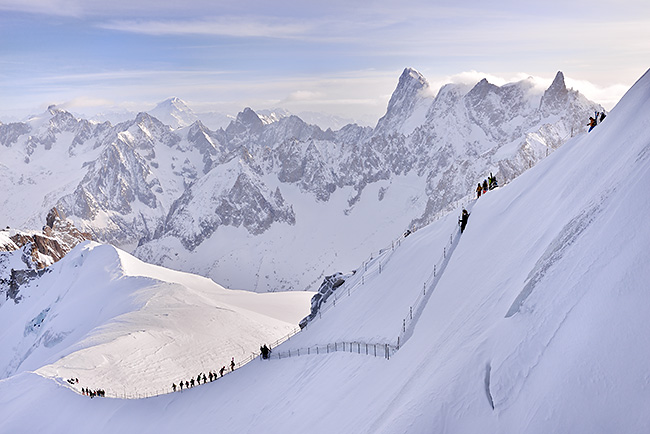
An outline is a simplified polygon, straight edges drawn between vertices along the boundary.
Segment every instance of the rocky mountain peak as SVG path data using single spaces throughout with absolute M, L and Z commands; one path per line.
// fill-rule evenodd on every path
M 53 228 L 57 220 L 62 220 L 65 218 L 62 218 L 60 213 L 59 212 L 56 207 L 53 207 L 48 213 L 46 217 L 46 226 L 47 226 L 51 229 Z
M 139 112 L 136 116 L 134 124 L 144 124 L 146 125 L 157 124 L 161 123 L 158 119 L 148 113 L 144 112 Z
M 418 96 L 421 91 L 429 87 L 427 80 L 417 71 L 411 68 L 406 68 L 400 77 L 396 89 L 392 95 L 387 108 L 387 113 L 398 110 L 405 105 L 411 105 Z
M 398 129 L 412 116 L 420 102 L 425 98 L 424 91 L 428 89 L 429 85 L 426 79 L 417 71 L 411 68 L 406 68 L 401 75 L 399 79 L 398 84 L 389 101 L 386 114 L 377 122 L 376 132 L 384 134 L 387 130 Z
M 264 123 L 256 113 L 251 108 L 247 107 L 239 113 L 234 121 L 230 123 L 226 129 L 226 133 L 231 137 L 241 136 L 245 136 L 252 133 L 255 134 L 260 133 L 264 126 Z
M 182 127 L 189 126 L 199 118 L 197 116 L 192 110 L 184 101 L 177 97 L 172 97 L 161 102 L 153 109 L 147 113 L 156 118 L 165 124 L 170 126 L 175 129 Z
M 246 126 L 253 127 L 262 127 L 263 123 L 259 116 L 251 108 L 247 107 L 243 111 L 238 114 L 235 122 Z
M 13 243 L 13 247 L 19 249 L 29 245 L 28 251 L 31 257 L 31 262 L 36 268 L 40 269 L 46 267 L 59 260 L 80 242 L 93 239 L 91 234 L 79 231 L 72 222 L 68 220 L 59 212 L 57 208 L 52 208 L 49 212 L 46 218 L 46 224 L 43 228 L 42 233 L 31 233 L 19 231 L 15 231 L 9 238 Z
M 471 89 L 467 95 L 468 99 L 474 101 L 479 100 L 483 100 L 488 93 L 498 91 L 499 87 L 488 82 L 487 78 L 483 78 Z
M 551 85 L 544 93 L 540 102 L 540 110 L 545 114 L 558 113 L 566 107 L 569 97 L 569 91 L 566 86 L 563 73 L 558 71 Z
M 51 115 L 55 115 L 59 112 L 63 111 L 63 110 L 59 108 L 54 104 L 47 106 L 47 113 L 48 111 Z
M 20 292 L 22 286 L 46 272 L 48 267 L 61 259 L 80 242 L 93 239 L 90 234 L 81 232 L 56 209 L 52 208 L 47 215 L 46 222 L 42 233 L 12 230 L 8 228 L 0 233 L 0 294 L 5 294 L 7 300 L 12 298 L 15 303 L 19 303 L 23 298 Z M 11 260 L 13 256 L 21 259 L 19 261 Z M 0 299 L 0 305 L 5 301 Z M 18 262 L 23 266 L 17 267 Z M 9 269 L 8 263 L 12 264 Z
M 563 75 L 562 71 L 558 71 L 551 85 L 548 90 L 550 92 L 557 92 L 566 91 L 567 89 L 565 83 L 564 75 Z

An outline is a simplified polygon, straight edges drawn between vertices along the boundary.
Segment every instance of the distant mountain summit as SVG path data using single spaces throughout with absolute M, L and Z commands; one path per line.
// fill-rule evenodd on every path
M 171 97 L 161 102 L 153 109 L 147 113 L 156 118 L 165 124 L 170 126 L 175 129 L 188 126 L 192 124 L 199 119 L 199 118 L 185 102 L 179 98 L 175 97 Z
M 409 67 L 402 72 L 385 114 L 374 129 L 351 124 L 335 131 L 322 129 L 288 113 L 277 111 L 258 113 L 247 107 L 224 128 L 210 129 L 178 98 L 169 98 L 153 110 L 116 125 L 87 121 L 55 107 L 27 122 L 0 125 L 1 188 L 8 192 L 3 204 L 3 219 L 15 226 L 36 225 L 54 205 L 97 239 L 117 244 L 149 262 L 209 276 L 226 286 L 261 291 L 316 288 L 324 277 L 360 263 L 370 251 L 377 250 L 407 228 L 419 228 L 472 195 L 477 183 L 493 173 L 501 183 L 508 182 L 554 151 L 570 137 L 585 131 L 585 119 L 601 107 L 566 87 L 561 71 L 546 92 L 538 91 L 531 79 L 497 86 L 484 79 L 474 85 L 446 84 L 435 95 L 423 75 Z M 17 198 L 27 195 L 40 197 L 27 205 Z
M 389 101 L 386 113 L 382 118 L 380 118 L 375 129 L 375 134 L 386 134 L 392 131 L 397 131 L 408 136 L 418 126 L 423 122 L 426 112 L 433 101 L 433 96 L 427 92 L 429 89 L 429 84 L 425 78 L 417 71 L 411 68 L 406 68 L 403 72 L 399 79 L 398 84 Z

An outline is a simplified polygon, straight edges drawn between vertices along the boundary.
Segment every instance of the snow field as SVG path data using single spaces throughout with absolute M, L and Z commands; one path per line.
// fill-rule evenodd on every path
M 256 294 L 244 291 L 229 291 L 205 278 L 145 264 L 129 255 L 110 246 L 87 242 L 77 247 L 40 279 L 21 289 L 26 300 L 18 304 L 4 303 L 0 317 L 5 331 L 2 337 L 3 347 L 14 349 L 3 353 L 2 364 L 5 377 L 24 370 L 35 370 L 43 376 L 62 379 L 79 378 L 80 382 L 75 388 L 105 389 L 108 396 L 144 396 L 171 391 L 171 383 L 194 377 L 199 373 L 216 372 L 234 357 L 238 363 L 257 351 L 262 343 L 272 342 L 294 330 L 297 322 L 306 314 L 310 293 Z M 37 328 L 24 332 L 26 319 L 37 318 Z

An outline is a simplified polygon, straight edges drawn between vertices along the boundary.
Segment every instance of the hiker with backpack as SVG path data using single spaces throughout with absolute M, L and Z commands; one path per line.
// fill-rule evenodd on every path
M 589 133 L 597 124 L 597 120 L 590 116 L 588 126 L 590 127 L 588 131 Z
M 462 234 L 467 224 L 468 219 L 469 215 L 470 215 L 466 209 L 463 209 L 462 212 L 461 217 L 459 220 L 460 227 L 461 233 Z

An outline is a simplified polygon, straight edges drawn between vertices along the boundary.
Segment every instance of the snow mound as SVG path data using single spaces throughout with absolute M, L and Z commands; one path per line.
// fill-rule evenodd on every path
M 23 298 L 19 304 L 7 303 L 1 306 L 0 321 L 5 332 L 0 339 L 0 347 L 14 350 L 4 351 L 0 357 L 0 372 L 7 377 L 22 371 L 36 370 L 42 375 L 53 378 L 80 378 L 80 383 L 74 387 L 104 388 L 109 396 L 161 393 L 167 392 L 172 382 L 201 372 L 216 371 L 235 357 L 238 362 L 256 352 L 262 343 L 270 343 L 291 332 L 308 309 L 309 293 L 275 294 L 260 294 L 226 289 L 206 278 L 149 265 L 109 245 L 86 242 L 78 246 L 44 275 L 21 288 Z

